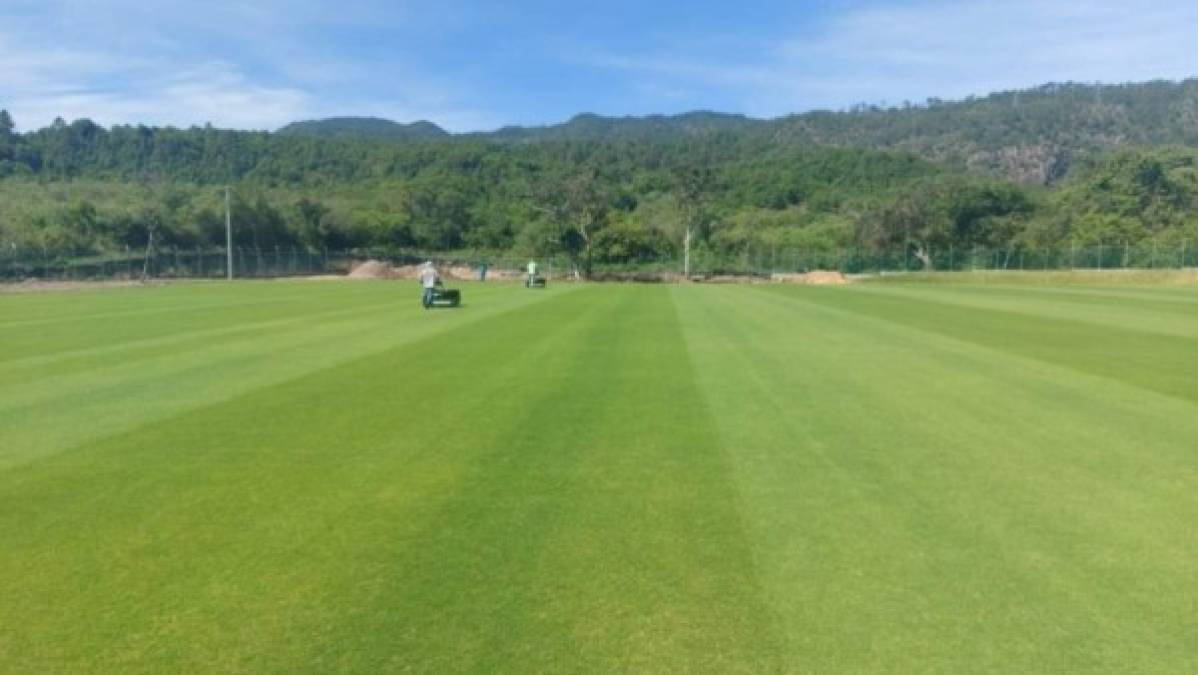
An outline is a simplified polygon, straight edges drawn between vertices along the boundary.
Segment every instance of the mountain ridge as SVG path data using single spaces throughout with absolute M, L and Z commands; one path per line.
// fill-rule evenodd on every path
M 766 119 L 703 110 L 673 115 L 609 117 L 591 113 L 579 114 L 562 123 L 537 127 L 508 126 L 491 131 L 451 133 L 426 120 L 405 124 L 372 117 L 342 117 L 291 123 L 273 134 L 195 127 L 189 130 L 120 126 L 106 130 L 85 119 L 14 135 L 10 127 L 0 138 L 0 175 L 29 170 L 79 171 L 85 163 L 115 163 L 104 148 L 112 143 L 129 145 L 139 162 L 156 162 L 161 166 L 188 163 L 187 155 L 153 153 L 159 138 L 163 148 L 177 148 L 180 142 L 199 143 L 199 136 L 216 134 L 230 143 L 252 146 L 265 159 L 273 151 L 255 138 L 325 145 L 305 151 L 321 156 L 347 156 L 341 145 L 385 146 L 428 145 L 431 152 L 465 153 L 463 146 L 482 144 L 517 146 L 550 143 L 682 145 L 713 149 L 732 145 L 802 154 L 818 146 L 907 153 L 954 170 L 1005 178 L 1024 184 L 1052 185 L 1060 181 L 1079 160 L 1118 148 L 1169 146 L 1198 147 L 1198 79 L 1112 85 L 1065 83 L 994 93 L 953 102 L 931 99 L 921 104 L 905 103 L 899 106 L 858 105 L 843 111 L 813 111 Z M 208 165 L 202 175 L 241 174 L 253 168 L 244 154 L 221 170 Z M 342 175 L 353 174 L 352 168 L 342 167 Z
M 406 124 L 383 118 L 367 116 L 339 116 L 333 117 L 293 122 L 273 132 L 280 135 L 305 136 L 321 138 L 380 138 L 390 140 L 427 140 L 450 137 L 449 133 L 433 122 L 421 120 Z
M 511 144 L 565 141 L 608 142 L 648 142 L 684 140 L 726 134 L 751 137 L 763 144 L 796 147 L 816 145 L 902 151 L 961 169 L 1005 176 L 1024 183 L 1049 184 L 1059 181 L 1078 158 L 1117 147 L 1174 145 L 1198 146 L 1198 78 L 1177 81 L 1165 80 L 1120 84 L 1051 83 L 1031 88 L 1003 91 L 951 101 L 936 100 L 888 106 L 862 104 L 840 111 L 816 110 L 767 119 L 703 110 L 671 115 L 615 116 L 581 113 L 562 123 L 539 126 L 506 126 L 498 129 L 393 140 L 446 142 L 477 141 Z M 368 136 L 341 135 L 337 138 L 379 139 Z

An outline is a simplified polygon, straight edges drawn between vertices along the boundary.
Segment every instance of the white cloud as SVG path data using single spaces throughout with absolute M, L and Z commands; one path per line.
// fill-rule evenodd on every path
M 1170 0 L 1143 5 L 1109 0 L 1054 2 L 1040 0 L 976 1 L 921 0 L 913 3 L 863 4 L 835 15 L 818 25 L 796 29 L 792 37 L 738 53 L 721 52 L 713 59 L 701 45 L 647 54 L 597 54 L 585 59 L 590 65 L 625 71 L 665 89 L 704 89 L 722 99 L 737 99 L 746 113 L 770 116 L 821 107 L 839 108 L 858 102 L 921 100 L 928 97 L 956 98 L 1054 81 L 1118 82 L 1198 76 L 1198 51 L 1192 46 L 1198 31 L 1198 3 Z
M 770 37 L 739 32 L 737 26 L 721 26 L 702 36 L 680 26 L 662 26 L 622 42 L 629 45 L 656 40 L 654 49 L 590 50 L 580 47 L 586 26 L 556 35 L 512 33 L 492 44 L 458 45 L 450 38 L 461 25 L 483 26 L 508 12 L 446 0 L 436 4 L 409 0 L 176 0 L 160 3 L 131 0 L 0 0 L 0 106 L 10 109 L 22 130 L 46 125 L 55 117 L 89 117 L 103 124 L 136 123 L 272 129 L 294 120 L 337 115 L 374 115 L 404 121 L 426 118 L 454 131 L 494 128 L 499 122 L 544 121 L 545 116 L 599 108 L 642 113 L 706 107 L 767 117 L 820 107 L 840 108 L 854 103 L 952 98 L 1055 81 L 1127 81 L 1198 76 L 1198 51 L 1190 46 L 1198 32 L 1198 2 L 1162 0 L 1141 6 L 1112 0 L 961 0 L 841 0 L 839 9 L 814 13 L 792 26 L 775 26 Z M 502 30 L 464 32 L 483 41 Z M 497 54 L 493 62 L 463 54 Z
M 428 117 L 450 129 L 473 129 L 490 121 L 487 115 L 461 104 L 463 90 L 442 78 L 422 77 L 418 70 L 391 57 L 344 58 L 326 53 L 346 45 L 325 46 L 319 38 L 326 30 L 375 28 L 409 21 L 405 3 L 368 0 L 296 1 L 180 0 L 159 4 L 130 0 L 108 0 L 102 4 L 82 0 L 7 1 L 0 9 L 0 108 L 9 108 L 22 131 L 44 126 L 60 116 L 68 120 L 85 117 L 104 125 L 125 124 L 188 126 L 210 123 L 221 128 L 273 129 L 296 120 L 336 115 L 377 115 L 405 121 Z
M 6 92 L 0 104 L 8 108 L 22 130 L 42 126 L 59 116 L 69 120 L 86 117 L 102 125 L 133 123 L 180 126 L 209 123 L 219 126 L 268 130 L 294 119 L 304 111 L 311 97 L 304 91 L 288 87 L 269 87 L 252 82 L 232 64 L 211 61 L 187 68 L 132 59 L 114 59 L 105 54 L 65 50 L 6 60 L 0 71 L 0 91 Z
M 887 8 L 877 7 L 850 12 L 832 23 L 826 33 L 788 42 L 780 50 L 782 67 L 803 73 L 805 80 L 797 85 L 795 93 L 841 90 L 835 77 L 820 77 L 820 63 L 829 62 L 842 76 L 877 80 L 883 93 L 893 97 L 905 88 L 912 95 L 952 97 L 1054 81 L 1122 81 L 1186 77 L 1198 73 L 1198 63 L 1190 46 L 1198 26 L 1198 13 L 1192 3 L 1160 2 L 1145 6 L 1105 0 L 1060 3 L 1031 0 L 1000 2 L 951 3 L 939 1 Z

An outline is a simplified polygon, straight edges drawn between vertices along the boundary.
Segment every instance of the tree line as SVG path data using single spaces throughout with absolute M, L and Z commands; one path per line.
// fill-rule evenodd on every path
M 1155 140 L 1183 140 L 1184 133 L 1140 131 L 1139 142 L 1070 150 L 1069 165 L 1050 181 L 1029 180 L 926 149 L 898 128 L 891 142 L 881 142 L 876 128 L 860 143 L 826 129 L 871 129 L 853 118 L 919 119 L 929 128 L 953 118 L 937 104 L 918 109 L 839 112 L 816 138 L 810 129 L 788 135 L 779 130 L 807 118 L 785 118 L 772 127 L 719 124 L 689 133 L 507 142 L 481 135 L 396 143 L 197 128 L 101 127 L 85 119 L 18 134 L 8 113 L 0 112 L 0 246 L 74 255 L 143 247 L 152 235 L 160 246 L 213 247 L 224 245 L 223 185 L 232 185 L 236 246 L 296 246 L 311 249 L 387 248 L 569 256 L 583 266 L 595 261 L 616 263 L 683 255 L 686 248 L 723 255 L 759 249 L 904 251 L 931 264 L 936 251 L 949 247 L 1045 248 L 1071 245 L 1165 243 L 1198 238 L 1198 150 L 1183 144 L 1160 145 Z M 979 147 L 991 135 L 1014 134 L 974 120 L 975 111 L 1000 104 L 993 98 L 958 104 L 957 133 L 963 146 Z M 1055 96 L 1076 100 L 1073 91 L 1026 95 L 1019 104 L 1033 121 Z M 1030 130 L 1023 148 L 1038 147 Z M 1179 130 L 1189 123 L 1174 115 Z

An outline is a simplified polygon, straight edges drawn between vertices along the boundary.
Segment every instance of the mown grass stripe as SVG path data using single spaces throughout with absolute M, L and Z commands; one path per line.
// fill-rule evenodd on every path
M 8 563 L 28 565 L 23 572 L 6 564 L 6 580 L 22 579 L 37 569 L 39 582 L 8 589 L 10 614 L 0 624 L 16 627 L 16 617 L 45 603 L 58 589 L 70 589 L 56 612 L 40 612 L 42 635 L 86 630 L 71 642 L 77 650 L 56 657 L 85 666 L 228 668 L 310 653 L 322 630 L 334 630 L 342 614 L 353 609 L 335 596 L 359 586 L 362 579 L 345 573 L 373 560 L 371 551 L 421 517 L 431 515 L 449 484 L 471 468 L 471 453 L 504 418 L 503 389 L 514 386 L 507 374 L 532 366 L 543 350 L 529 349 L 527 362 L 506 363 L 478 345 L 489 340 L 489 333 L 459 325 L 456 340 L 473 348 L 459 351 L 461 370 L 417 367 L 441 355 L 436 339 L 401 347 L 180 416 L 0 475 L 5 508 L 0 508 Z M 518 321 L 494 319 L 526 333 L 522 346 L 535 345 L 536 329 L 554 329 L 562 315 L 554 312 L 552 325 L 531 319 L 527 306 Z M 455 440 L 450 434 L 459 415 L 473 415 L 481 426 Z M 497 375 L 496 379 L 466 382 L 468 375 L 482 369 Z M 387 510 L 393 505 L 417 510 L 407 516 Z M 290 639 L 291 631 L 309 630 L 301 641 Z M 36 649 L 37 640 L 23 640 L 16 647 Z M 242 623 L 256 625 L 252 633 L 242 633 Z M 14 659 L 39 657 L 22 650 Z M 379 376 L 394 369 L 395 379 Z
M 86 370 L 57 375 L 51 374 L 60 364 L 6 373 L 0 381 L 0 423 L 9 428 L 0 447 L 0 469 L 66 450 L 90 438 L 122 432 L 157 419 L 379 351 L 570 291 L 567 287 L 545 294 L 520 294 L 500 289 L 467 289 L 467 297 L 483 301 L 455 312 L 425 313 L 409 293 L 406 302 L 397 302 L 394 284 L 376 284 L 372 294 L 360 295 L 359 285 L 344 287 L 348 295 L 312 298 L 306 324 L 254 324 L 249 332 L 234 332 L 163 347 L 106 354 Z M 98 343 L 97 350 L 130 344 L 99 334 L 96 339 L 119 341 Z M 212 315 L 207 325 L 228 328 L 228 318 Z M 188 289 L 202 299 L 212 290 L 200 286 Z M 390 297 L 374 309 L 361 303 Z M 327 315 L 318 309 L 321 305 L 338 308 Z M 501 301 L 485 301 L 489 295 Z
M 476 555 L 450 572 L 478 587 L 465 605 L 456 595 L 462 583 L 408 583 L 378 597 L 378 607 L 431 605 L 440 608 L 430 629 L 415 629 L 397 653 L 456 654 L 434 666 L 454 670 L 623 670 L 700 669 L 761 671 L 779 663 L 774 626 L 758 591 L 733 490 L 684 353 L 666 289 L 604 289 L 606 308 L 578 332 L 579 348 L 560 347 L 572 356 L 554 364 L 553 371 L 570 373 L 572 377 L 535 398 L 526 416 L 478 475 L 478 484 L 462 488 L 462 497 L 429 534 L 434 546 L 411 548 L 406 556 L 417 569 L 431 570 L 461 558 L 461 549 L 475 549 Z M 371 652 L 393 638 L 385 624 L 356 633 Z M 374 611 L 375 620 L 386 620 L 386 612 Z
M 118 312 L 113 315 L 93 317 L 61 324 L 49 331 L 42 325 L 9 327 L 3 331 L 4 353 L 0 355 L 0 364 L 30 356 L 45 356 L 105 344 L 170 336 L 193 330 L 202 330 L 215 325 L 234 325 L 256 321 L 263 316 L 284 317 L 302 316 L 316 306 L 327 303 L 357 303 L 372 297 L 377 302 L 392 298 L 398 306 L 416 295 L 412 289 L 375 283 L 346 285 L 340 290 L 328 288 L 329 284 L 305 294 L 288 288 L 288 284 L 264 287 L 261 295 L 241 293 L 241 297 L 230 297 L 226 288 L 201 284 L 161 290 L 170 306 L 155 311 L 130 314 Z M 150 289 L 127 289 L 130 295 L 126 302 L 136 302 L 140 294 Z
M 12 544 L 0 557 L 1 579 L 36 578 L 4 591 L 9 600 L 3 626 L 64 591 L 62 602 L 18 630 L 50 640 L 19 640 L 6 655 L 10 664 L 56 662 L 101 668 L 332 669 L 367 670 L 392 667 L 536 670 L 557 666 L 746 668 L 770 663 L 769 625 L 763 623 L 724 466 L 704 427 L 664 289 L 597 289 L 562 295 L 473 325 L 195 411 L 0 475 L 0 535 Z M 672 405 L 672 425 L 625 421 L 631 413 Z
M 27 357 L 0 363 L 0 386 L 7 384 L 24 387 L 31 381 L 40 381 L 46 377 L 85 371 L 143 360 L 163 355 L 172 355 L 200 348 L 208 348 L 223 341 L 235 341 L 246 335 L 281 333 L 307 325 L 352 318 L 356 315 L 391 313 L 395 308 L 394 301 L 364 305 L 358 304 L 351 307 L 310 312 L 304 315 L 281 318 L 265 315 L 249 321 L 211 328 L 179 331 L 163 336 L 131 339 L 54 353 Z
M 1112 378 L 1141 388 L 1191 401 L 1198 401 L 1198 369 L 1192 368 L 1194 356 L 1198 351 L 1198 339 L 1105 326 L 1100 330 L 1085 322 L 993 309 L 960 306 L 923 297 L 918 301 L 876 293 L 831 291 L 805 294 L 802 301 L 811 304 L 821 304 L 938 334 L 1070 368 L 1080 372 Z M 758 292 L 786 294 L 785 289 L 765 288 Z
M 82 323 L 144 317 L 164 318 L 164 314 L 192 314 L 272 305 L 291 300 L 309 301 L 321 297 L 345 297 L 345 290 L 328 285 L 323 288 L 313 282 L 301 281 L 250 282 L 259 287 L 247 292 L 246 282 L 226 283 L 186 283 L 164 286 L 134 287 L 96 291 L 81 289 L 50 293 L 0 295 L 1 320 L 0 327 L 14 328 L 47 326 L 53 324 Z M 366 292 L 369 285 L 362 283 L 358 290 Z M 137 309 L 128 309 L 131 300 L 137 303 Z M 203 297 L 204 301 L 196 302 L 196 297 Z
M 892 284 L 899 286 L 916 286 L 930 288 L 957 288 L 974 291 L 1015 292 L 1032 296 L 1108 300 L 1142 300 L 1152 304 L 1198 304 L 1198 288 L 1192 285 L 1181 286 L 1104 283 L 1084 283 L 1024 282 L 1016 278 L 1007 281 L 993 283 L 962 281 L 960 276 L 951 281 L 943 283 L 923 283 L 912 280 L 879 278 L 868 286 L 884 286 Z
M 423 313 L 406 284 L 331 285 L 300 306 L 320 321 L 280 324 L 292 302 L 261 305 L 261 331 L 179 343 L 178 362 L 141 340 L 233 326 L 214 314 L 168 327 L 170 312 L 89 333 L 77 323 L 47 324 L 46 352 L 113 348 L 135 368 L 80 370 L 37 394 L 62 426 L 80 430 L 73 444 L 0 471 L 0 668 L 28 671 L 662 670 L 855 672 L 1189 672 L 1198 666 L 1194 619 L 1198 467 L 1191 439 L 1198 436 L 1194 401 L 1079 367 L 1063 344 L 1112 350 L 1137 331 L 1150 347 L 1184 316 L 1131 298 L 1064 300 L 1029 293 L 1020 312 L 929 301 L 918 292 L 784 287 L 582 285 L 534 292 L 511 286 L 467 290 L 469 306 L 458 312 Z M 277 292 L 270 283 L 208 288 L 169 288 L 178 304 Z M 1143 318 L 1134 331 L 1054 315 L 1062 308 Z M 930 290 L 927 297 L 1014 301 L 1021 293 Z M 31 414 L 0 427 L 0 434 L 40 434 Z M 145 294 L 106 297 L 105 311 L 137 309 Z M 396 297 L 395 314 L 338 313 Z M 109 393 L 112 407 L 68 392 L 65 383 Z M 230 370 L 241 369 L 240 390 L 222 389 Z M 1051 354 L 1037 352 L 1046 333 L 1061 345 Z M 14 402 L 29 394 L 5 385 L 0 395 Z
M 414 302 L 415 295 L 410 288 L 381 283 L 373 285 L 369 294 L 349 292 L 315 295 L 304 298 L 301 306 L 273 304 L 250 315 L 210 312 L 190 324 L 172 325 L 169 332 L 160 335 L 154 331 L 156 319 L 139 323 L 124 322 L 119 333 L 114 336 L 99 329 L 92 330 L 87 344 L 76 349 L 39 354 L 0 362 L 0 371 L 6 378 L 20 376 L 28 378 L 96 364 L 112 363 L 113 359 L 140 356 L 143 351 L 172 353 L 191 345 L 211 346 L 215 339 L 283 328 L 296 329 L 306 325 L 319 327 L 327 320 L 372 313 L 374 318 L 385 320 L 405 319 L 410 322 L 420 315 Z M 473 286 L 467 289 L 468 298 L 477 304 L 468 315 L 473 317 L 496 306 L 491 300 L 505 295 L 503 288 Z M 12 347 L 8 335 L 3 344 Z M 0 377 L 0 386 L 6 382 Z
M 1198 514 L 1198 500 L 1180 488 L 1195 475 L 1191 453 L 1171 420 L 1198 435 L 1191 405 L 1172 398 L 1134 399 L 1136 387 L 1117 383 L 1097 387 L 1071 380 L 1069 369 L 1029 369 L 1022 358 L 808 301 L 820 289 L 791 289 L 780 295 L 744 287 L 707 291 L 677 290 L 687 336 L 724 443 L 730 448 L 748 510 L 760 569 L 790 636 L 788 669 L 906 671 L 1127 669 L 1148 662 L 1175 669 L 1193 661 L 1183 624 L 1195 589 L 1180 567 L 1197 552 L 1177 514 Z
M 911 302 L 918 302 L 924 299 L 976 309 L 990 309 L 1034 316 L 1080 321 L 1094 325 L 1096 330 L 1104 327 L 1198 339 L 1198 312 L 1180 303 L 1129 302 L 1126 298 L 1099 295 L 1050 296 L 1040 293 L 1026 293 L 1016 289 L 969 288 L 888 284 L 871 286 L 859 290 L 901 297 Z

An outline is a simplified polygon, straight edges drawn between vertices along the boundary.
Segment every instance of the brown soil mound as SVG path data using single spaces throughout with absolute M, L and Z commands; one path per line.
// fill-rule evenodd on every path
M 479 269 L 475 267 L 463 266 L 453 266 L 446 268 L 442 268 L 440 272 L 443 278 L 455 280 L 477 280 L 479 277 Z
M 412 280 L 420 278 L 421 266 L 417 265 L 407 265 L 405 266 L 391 267 L 390 276 L 387 278 L 395 279 Z
M 476 266 L 456 265 L 441 270 L 444 278 L 468 281 L 479 281 L 480 268 Z M 525 279 L 526 273 L 522 270 L 488 267 L 486 281 L 516 281 Z
M 392 279 L 408 280 L 420 278 L 421 265 L 395 266 L 386 262 L 375 260 L 368 260 L 354 266 L 346 277 L 352 279 Z M 462 265 L 439 266 L 438 270 L 443 280 L 474 281 L 479 279 L 479 270 L 478 266 Z M 523 272 L 512 270 L 489 268 L 486 279 L 498 281 L 523 279 Z
M 850 283 L 849 279 L 842 273 L 838 271 L 812 271 L 807 274 L 807 283 L 815 285 L 846 285 Z
M 419 275 L 419 266 L 414 265 L 402 266 L 397 267 L 385 262 L 374 260 L 368 260 L 354 266 L 346 277 L 350 279 L 416 279 Z
M 369 260 L 354 266 L 347 276 L 352 279 L 383 279 L 390 278 L 391 267 L 389 264 L 375 260 Z
M 774 274 L 770 276 L 773 282 L 815 285 L 846 285 L 850 283 L 849 279 L 839 271 L 813 271 L 808 273 Z
M 487 280 L 504 281 L 523 280 L 525 277 L 525 273 L 517 270 L 489 268 L 487 274 Z

